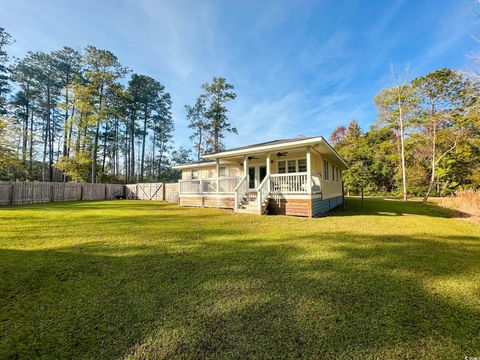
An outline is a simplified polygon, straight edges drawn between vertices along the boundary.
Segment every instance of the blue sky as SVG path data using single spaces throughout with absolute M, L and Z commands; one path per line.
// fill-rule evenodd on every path
M 200 90 L 200 85 L 215 76 L 222 76 L 235 85 L 238 98 L 229 106 L 231 123 L 238 128 L 239 135 L 228 135 L 225 142 L 230 147 L 283 137 L 321 135 L 328 137 L 337 125 L 347 123 L 355 117 L 365 129 L 376 119 L 373 98 L 382 88 L 393 84 L 390 68 L 394 63 L 399 72 L 411 78 L 442 67 L 465 70 L 475 68 L 470 55 L 479 48 L 471 35 L 480 33 L 480 19 L 475 17 L 475 0 L 391 1 L 172 1 L 138 0 L 134 1 L 0 0 L 0 24 L 15 37 L 16 43 L 10 47 L 10 54 L 19 57 L 29 50 L 51 51 L 67 45 L 80 49 L 89 44 L 108 49 L 117 55 L 122 63 L 136 72 L 152 76 L 164 84 L 172 96 L 176 144 L 189 147 L 184 105 L 193 103 Z

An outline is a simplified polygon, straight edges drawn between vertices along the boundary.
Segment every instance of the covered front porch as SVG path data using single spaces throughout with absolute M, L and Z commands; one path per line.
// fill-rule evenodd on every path
M 287 151 L 265 152 L 257 152 L 240 156 L 232 156 L 215 159 L 215 169 L 213 177 L 183 180 L 179 180 L 179 188 L 180 196 L 197 196 L 208 199 L 215 195 L 220 198 L 233 200 L 233 210 L 238 211 L 265 213 L 269 199 L 280 196 L 309 195 L 318 195 L 322 193 L 320 173 L 313 171 L 314 163 L 312 155 L 316 150 L 308 146 L 300 149 L 291 149 Z M 237 176 L 225 176 L 227 166 L 238 168 Z

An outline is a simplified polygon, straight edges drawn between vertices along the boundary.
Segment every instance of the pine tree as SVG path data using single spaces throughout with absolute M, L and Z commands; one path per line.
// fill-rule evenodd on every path
M 92 46 L 89 46 L 85 49 L 84 62 L 86 66 L 85 77 L 89 84 L 95 92 L 95 127 L 92 151 L 92 161 L 91 182 L 94 183 L 97 181 L 97 167 L 99 143 L 101 125 L 105 119 L 105 96 L 108 86 L 112 84 L 125 75 L 126 70 L 119 62 L 116 56 L 108 50 L 102 50 Z
M 208 122 L 205 116 L 206 109 L 205 108 L 205 98 L 201 96 L 197 98 L 194 106 L 185 105 L 185 107 L 187 114 L 187 118 L 189 122 L 188 127 L 193 130 L 193 134 L 189 137 L 194 143 L 194 149 L 196 153 L 197 162 L 198 160 L 199 162 L 205 150 L 205 140 L 209 126 Z
M 208 122 L 209 135 L 207 139 L 207 151 L 212 152 L 217 152 L 223 149 L 224 145 L 222 141 L 225 135 L 225 132 L 238 133 L 236 128 L 229 123 L 227 113 L 226 103 L 235 99 L 236 95 L 233 91 L 235 87 L 231 84 L 227 83 L 225 78 L 219 77 L 214 77 L 211 84 L 206 83 L 201 86 L 205 93 L 201 95 L 204 99 L 206 106 L 205 116 Z
M 4 28 L 0 27 L 0 116 L 6 114 L 6 97 L 10 90 L 10 71 L 8 65 L 8 61 L 9 59 L 8 54 L 6 51 L 6 47 L 11 44 L 13 40 L 11 36 Z

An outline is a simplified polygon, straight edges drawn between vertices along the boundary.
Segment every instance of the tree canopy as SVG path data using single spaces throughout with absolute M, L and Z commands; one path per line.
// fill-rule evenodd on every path
M 134 73 L 129 77 L 130 72 L 111 51 L 88 45 L 82 52 L 66 46 L 50 53 L 42 52 L 32 52 L 10 64 L 6 49 L 13 40 L 4 29 L 0 28 L 0 143 L 0 180 L 40 180 L 44 181 L 123 182 L 168 180 L 176 178 L 179 174 L 170 169 L 172 163 L 189 160 L 185 149 L 175 149 L 172 141 L 174 125 L 171 109 L 171 96 L 159 81 L 149 76 Z
M 345 189 L 351 192 L 359 193 L 358 178 L 369 179 L 368 184 L 364 187 L 367 194 L 394 194 L 399 195 L 403 193 L 403 183 L 408 194 L 412 196 L 422 196 L 426 201 L 430 195 L 448 195 L 460 188 L 480 188 L 480 160 L 478 102 L 479 84 L 461 74 L 450 69 L 441 69 L 415 79 L 409 83 L 381 90 L 374 100 L 378 110 L 378 121 L 364 133 L 360 132 L 357 121 L 352 121 L 348 127 L 340 126 L 334 131 L 331 138 L 338 152 L 345 157 L 350 166 L 345 175 Z M 402 182 L 402 139 L 404 147 L 405 178 Z

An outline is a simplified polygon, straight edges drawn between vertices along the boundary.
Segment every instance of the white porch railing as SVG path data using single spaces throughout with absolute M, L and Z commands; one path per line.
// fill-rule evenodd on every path
M 245 195 L 247 191 L 247 175 L 244 175 L 243 177 L 234 189 L 235 195 L 234 203 L 235 209 L 238 209 L 241 203 L 242 199 Z
M 179 180 L 179 193 L 200 193 L 202 184 L 200 179 L 198 179 L 193 180 Z
M 271 191 L 275 193 L 307 193 L 307 173 L 297 173 L 275 174 L 270 174 L 271 186 Z
M 179 180 L 179 193 L 217 193 L 217 179 L 218 181 L 218 187 L 219 193 L 233 193 L 237 185 L 242 178 L 240 177 L 224 177 L 220 178 L 197 179 L 187 180 Z
M 243 177 L 224 177 L 219 179 L 219 192 L 222 193 L 229 193 L 234 192 L 235 189 L 238 184 L 242 178 Z
M 218 193 L 235 193 L 237 201 L 247 193 L 247 176 L 241 177 L 232 177 L 200 179 L 184 180 L 179 180 L 179 192 L 186 194 L 217 193 L 217 179 L 218 181 Z M 306 172 L 300 173 L 272 174 L 264 179 L 256 190 L 258 197 L 258 201 L 263 201 L 269 192 L 279 194 L 283 193 L 304 194 L 308 194 L 308 184 L 307 180 L 308 176 Z M 321 183 L 321 174 L 312 173 L 310 182 L 312 194 L 318 194 L 322 192 Z M 270 190 L 267 184 L 270 183 Z

